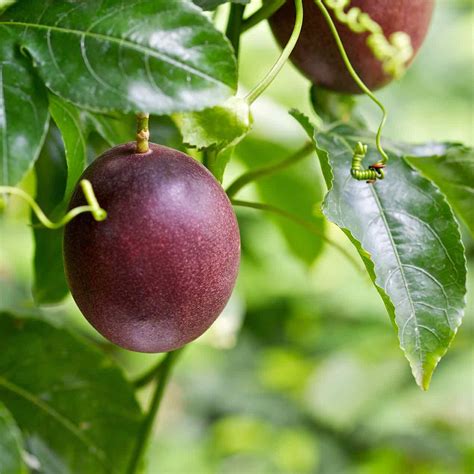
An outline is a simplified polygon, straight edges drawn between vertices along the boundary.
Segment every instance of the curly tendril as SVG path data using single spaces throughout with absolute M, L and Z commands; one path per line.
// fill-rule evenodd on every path
M 368 146 L 358 142 L 354 150 L 354 153 L 352 161 L 351 172 L 352 177 L 359 181 L 365 180 L 369 183 L 373 184 L 378 179 L 384 179 L 385 175 L 383 169 L 386 165 L 380 162 L 373 165 L 368 168 L 370 169 L 363 169 L 362 162 L 366 155 L 368 150 Z
M 352 7 L 346 13 L 345 9 L 350 6 L 351 0 L 324 0 L 325 4 L 333 11 L 337 20 L 344 24 L 352 31 L 358 34 L 365 33 L 369 33 L 367 40 L 367 44 L 374 55 L 382 64 L 383 70 L 388 74 L 398 79 L 405 73 L 407 64 L 413 56 L 414 52 L 410 36 L 404 32 L 395 32 L 387 39 L 380 25 L 358 7 Z
M 28 194 L 19 188 L 7 186 L 0 186 L 0 194 L 6 194 L 15 195 L 26 201 L 42 225 L 47 228 L 53 230 L 63 227 L 73 219 L 83 213 L 90 212 L 96 221 L 100 222 L 106 219 L 107 215 L 106 211 L 101 208 L 94 193 L 92 185 L 89 180 L 81 180 L 80 184 L 88 205 L 81 206 L 71 209 L 60 221 L 56 222 L 51 221 L 45 214 L 33 198 Z
M 362 28 L 372 24 L 371 28 L 375 28 L 374 23 L 379 29 L 380 26 L 371 20 L 369 16 L 358 9 L 354 7 L 346 13 L 344 9 L 350 2 L 350 0 L 314 0 L 316 4 L 325 18 L 328 25 L 335 40 L 344 63 L 349 73 L 355 82 L 364 93 L 379 107 L 382 112 L 382 118 L 376 136 L 376 147 L 381 157 L 380 161 L 372 165 L 365 171 L 362 167 L 362 162 L 366 155 L 368 148 L 359 142 L 354 151 L 351 174 L 356 180 L 367 180 L 367 182 L 373 184 L 378 179 L 384 179 L 385 175 L 383 170 L 388 162 L 389 158 L 382 145 L 381 139 L 383 130 L 388 116 L 385 107 L 365 84 L 359 76 L 352 65 L 346 51 L 343 43 L 333 20 L 325 4 L 326 3 L 329 8 L 333 9 L 337 18 L 342 18 L 346 24 L 351 23 L 354 31 L 359 32 L 368 31 Z

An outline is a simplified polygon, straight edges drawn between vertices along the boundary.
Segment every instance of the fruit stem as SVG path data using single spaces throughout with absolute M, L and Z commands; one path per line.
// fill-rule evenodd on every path
M 261 22 L 267 19 L 273 15 L 276 11 L 282 7 L 286 0 L 270 0 L 265 2 L 263 6 L 258 10 L 243 21 L 242 28 L 242 32 L 245 32 L 252 28 Z
M 283 217 L 304 228 L 314 235 L 320 238 L 336 249 L 347 258 L 358 272 L 365 275 L 365 273 L 353 256 L 342 246 L 327 236 L 317 227 L 312 223 L 296 215 L 274 206 L 267 204 L 236 200 L 231 200 L 231 203 L 235 206 L 246 207 L 271 213 Z
M 44 213 L 41 208 L 31 196 L 22 190 L 18 188 L 7 186 L 0 186 L 0 194 L 8 194 L 15 195 L 26 201 L 42 225 L 48 229 L 55 230 L 64 226 L 77 216 L 83 213 L 90 212 L 96 221 L 100 222 L 106 219 L 107 215 L 106 211 L 101 208 L 94 193 L 91 183 L 87 180 L 81 180 L 80 185 L 84 194 L 86 201 L 88 205 L 81 206 L 71 209 L 60 221 L 56 222 L 51 221 Z
M 149 150 L 149 140 L 150 136 L 149 127 L 149 114 L 147 113 L 141 112 L 137 114 L 137 133 L 136 140 L 137 148 L 137 153 L 147 153 Z
M 285 169 L 297 163 L 307 157 L 314 149 L 314 145 L 310 142 L 308 142 L 300 149 L 286 159 L 270 165 L 252 170 L 242 175 L 238 178 L 227 188 L 226 192 L 229 198 L 234 197 L 242 188 L 251 183 L 264 177 L 272 175 Z
M 148 411 L 145 417 L 140 431 L 138 435 L 137 443 L 128 470 L 128 474 L 134 474 L 140 472 L 142 459 L 147 449 L 154 422 L 157 414 L 170 376 L 175 363 L 182 350 L 180 349 L 167 353 L 161 364 L 161 368 L 157 374 L 157 382 Z
M 246 5 L 233 3 L 231 5 L 227 27 L 226 31 L 226 35 L 233 47 L 235 52 L 237 59 L 239 55 L 240 45 L 240 38 L 242 29 L 243 17 Z
M 383 165 L 386 164 L 389 158 L 382 146 L 381 141 L 382 132 L 387 119 L 387 112 L 384 106 L 373 93 L 365 84 L 354 69 L 346 52 L 342 41 L 332 18 L 322 0 L 314 0 L 316 4 L 325 18 L 328 25 L 335 40 L 342 58 L 347 69 L 353 79 L 359 87 L 382 111 L 382 118 L 376 136 L 376 145 L 378 151 L 382 157 L 382 159 L 379 163 Z
M 273 66 L 268 73 L 258 85 L 246 96 L 246 100 L 250 106 L 270 85 L 277 76 L 289 58 L 299 38 L 301 32 L 303 21 L 303 7 L 302 0 L 294 0 L 295 2 L 296 16 L 294 28 L 289 40 L 276 63 Z

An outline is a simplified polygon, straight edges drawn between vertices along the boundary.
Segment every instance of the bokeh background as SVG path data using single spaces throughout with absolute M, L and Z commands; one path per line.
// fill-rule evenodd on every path
M 473 474 L 474 466 L 474 278 L 470 277 L 466 317 L 453 345 L 436 372 L 430 391 L 424 394 L 415 385 L 382 302 L 372 285 L 335 249 L 327 245 L 315 263 L 308 267 L 296 248 L 289 248 L 278 221 L 255 211 L 239 211 L 244 254 L 237 289 L 223 316 L 203 338 L 186 349 L 167 392 L 154 433 L 148 473 L 225 474 Z M 391 111 L 386 136 L 407 141 L 461 141 L 473 146 L 474 114 L 474 6 L 471 0 L 438 0 L 433 26 L 415 64 L 402 81 L 378 93 Z M 293 106 L 309 113 L 309 83 L 289 64 L 264 96 L 254 105 L 255 127 L 251 137 L 241 145 L 226 177 L 227 182 L 249 167 L 281 159 L 300 147 L 305 137 L 286 111 Z M 14 200 L 0 218 L 0 308 L 26 313 L 35 310 L 31 295 L 33 243 L 27 222 L 28 210 Z M 49 317 L 100 343 L 132 378 L 154 364 L 159 356 L 132 354 L 109 346 L 90 329 L 70 298 L 62 305 L 41 310 Z M 256 84 L 273 63 L 279 52 L 265 23 L 244 35 L 241 52 L 242 93 Z M 309 159 L 291 171 L 293 189 L 323 188 L 316 159 Z M 379 112 L 367 99 L 360 98 L 360 111 L 375 128 Z M 328 235 L 356 255 L 340 231 L 328 226 Z M 470 271 L 474 275 L 474 244 L 464 232 Z M 252 200 L 270 197 L 250 187 L 241 196 Z M 297 206 L 298 192 L 286 192 L 287 199 Z M 34 177 L 27 177 L 25 188 L 34 191 Z M 145 404 L 150 392 L 146 389 L 138 393 Z M 277 180 L 268 185 L 281 194 Z

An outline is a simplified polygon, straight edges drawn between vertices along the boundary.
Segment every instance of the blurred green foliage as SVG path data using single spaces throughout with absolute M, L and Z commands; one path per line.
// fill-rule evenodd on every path
M 310 269 L 291 251 L 293 243 L 279 232 L 279 223 L 255 210 L 238 211 L 242 235 L 243 257 L 237 292 L 223 315 L 207 336 L 186 349 L 164 401 L 149 456 L 149 473 L 230 474 L 468 474 L 474 472 L 474 281 L 470 279 L 466 319 L 451 349 L 439 367 L 429 392 L 423 394 L 414 384 L 391 325 L 375 289 L 336 251 L 328 245 Z M 474 11 L 471 0 L 440 0 L 428 41 L 404 80 L 379 93 L 391 112 L 386 135 L 409 141 L 455 140 L 473 144 L 473 61 L 472 34 Z M 251 140 L 279 142 L 267 149 L 258 146 L 258 157 L 251 157 L 252 147 L 245 145 L 245 156 L 232 162 L 225 180 L 227 184 L 246 168 L 283 157 L 273 150 L 298 150 L 305 136 L 286 112 L 292 106 L 309 112 L 309 83 L 289 64 L 262 99 L 255 104 L 255 128 Z M 0 308 L 23 313 L 33 312 L 31 259 L 33 254 L 30 229 L 25 223 L 29 212 L 19 203 L 14 201 L 0 221 Z M 242 87 L 247 89 L 257 83 L 279 53 L 266 25 L 261 25 L 243 38 L 241 67 Z M 86 324 L 70 298 L 64 305 L 43 309 L 48 318 L 72 327 L 95 341 L 99 336 Z M 133 378 L 155 362 L 156 356 L 127 353 L 98 340 Z M 362 111 L 368 120 L 376 124 L 377 112 L 364 98 L 360 99 Z M 331 226 L 328 231 L 331 237 L 354 253 L 343 235 Z M 474 272 L 474 243 L 465 235 L 470 270 Z M 242 193 L 243 197 L 261 196 L 263 191 L 251 186 Z M 307 249 L 299 256 L 311 261 L 318 249 Z M 24 184 L 27 189 L 35 189 L 31 175 Z M 150 396 L 146 389 L 139 393 L 144 403 Z

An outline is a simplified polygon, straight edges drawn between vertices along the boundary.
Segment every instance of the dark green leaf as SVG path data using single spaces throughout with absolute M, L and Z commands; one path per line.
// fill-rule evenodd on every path
M 219 6 L 225 3 L 231 3 L 229 2 L 240 4 L 247 4 L 251 1 L 249 0 L 193 0 L 194 3 L 199 6 L 204 10 L 213 10 Z
M 60 131 L 64 144 L 67 167 L 67 181 L 64 195 L 67 201 L 73 191 L 87 163 L 87 141 L 89 129 L 84 116 L 76 107 L 54 95 L 50 94 L 49 99 L 50 106 L 49 107 L 51 115 L 53 119 Z
M 54 230 L 46 229 L 35 225 L 33 233 L 35 244 L 34 260 L 33 264 L 34 274 L 33 296 L 38 304 L 50 304 L 60 302 L 69 292 L 64 273 L 62 251 L 63 229 Z M 36 200 L 45 213 L 53 219 L 61 218 L 65 211 L 64 196 L 67 177 L 67 167 L 62 140 L 58 129 L 52 126 L 48 134 L 45 144 L 37 161 L 35 167 L 36 180 L 37 184 Z
M 65 330 L 56 328 L 43 321 L 32 319 L 18 319 L 2 313 L 0 320 L 0 398 L 14 416 L 23 433 L 30 452 L 44 466 L 41 472 L 54 472 L 47 465 L 54 459 L 56 472 L 79 474 L 125 472 L 134 444 L 141 418 L 141 413 L 134 396 L 132 387 L 127 383 L 119 369 L 102 353 L 75 337 Z
M 32 166 L 39 154 L 48 127 L 48 113 L 46 92 L 44 88 L 34 75 L 28 60 L 15 47 L 15 32 L 5 27 L 0 24 L 0 184 L 9 185 L 17 185 Z
M 309 157 L 302 162 L 294 165 L 278 174 L 260 179 L 254 183 L 263 202 L 268 203 L 292 213 L 310 222 L 324 234 L 324 220 L 322 216 L 315 213 L 323 198 L 321 187 L 317 182 L 319 177 L 314 160 Z M 303 229 L 298 225 L 283 218 L 275 217 L 276 221 L 285 238 L 292 253 L 308 265 L 312 264 L 321 252 L 323 245 L 323 238 L 319 239 L 313 234 Z M 288 158 L 294 152 L 282 146 L 263 139 L 256 139 L 252 137 L 245 140 L 236 149 L 239 159 L 252 169 L 276 163 L 281 160 Z
M 412 147 L 407 158 L 410 164 L 418 169 L 425 176 L 434 182 L 446 196 L 452 207 L 468 228 L 474 238 L 474 149 L 455 144 L 434 144 L 423 147 Z
M 50 0 L 43 2 L 24 0 L 7 10 L 0 21 L 3 29 L 14 35 L 23 48 L 28 50 L 39 73 L 50 90 L 61 97 L 80 106 L 99 112 L 111 111 L 128 112 L 146 111 L 158 114 L 168 114 L 173 112 L 198 110 L 215 105 L 235 92 L 237 80 L 236 62 L 229 43 L 196 6 L 188 0 L 146 2 L 141 0 L 77 1 L 73 2 Z
M 22 440 L 20 431 L 11 415 L 4 405 L 0 401 L 0 473 L 5 474 L 23 474 L 27 472 L 22 459 Z
M 346 126 L 338 126 L 329 132 L 315 131 L 314 139 L 329 190 L 323 205 L 324 214 L 347 234 L 361 255 L 369 273 L 389 312 L 398 327 L 400 344 L 411 365 L 417 383 L 424 389 L 428 388 L 434 369 L 447 350 L 461 322 L 465 305 L 466 279 L 465 257 L 458 227 L 450 208 L 441 192 L 429 181 L 417 174 L 396 152 L 392 150 L 386 178 L 374 185 L 354 180 L 350 175 L 353 150 L 357 142 L 366 139 L 369 133 Z M 366 163 L 376 162 L 379 158 L 372 140 Z

